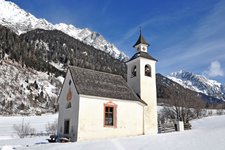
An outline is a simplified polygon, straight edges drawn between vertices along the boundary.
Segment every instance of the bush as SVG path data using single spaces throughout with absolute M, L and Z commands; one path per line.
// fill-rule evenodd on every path
M 16 126 L 14 123 L 13 128 L 16 132 L 17 134 L 20 138 L 23 138 L 30 135 L 34 135 L 36 131 L 35 128 L 32 128 L 29 123 L 23 124 L 24 123 L 17 125 Z
M 223 115 L 224 113 L 225 112 L 221 109 L 218 109 L 216 113 L 218 115 Z
M 54 122 L 50 123 L 48 123 L 45 127 L 47 133 L 50 134 L 56 134 L 57 132 L 57 128 L 58 122 L 56 119 Z

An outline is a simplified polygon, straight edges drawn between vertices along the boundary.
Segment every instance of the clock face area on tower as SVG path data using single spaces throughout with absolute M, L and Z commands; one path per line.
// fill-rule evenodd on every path
M 142 47 L 142 51 L 146 52 L 146 48 L 144 47 Z

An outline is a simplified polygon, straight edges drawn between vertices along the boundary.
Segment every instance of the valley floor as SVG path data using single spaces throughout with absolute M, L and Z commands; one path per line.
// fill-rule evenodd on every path
M 120 138 L 99 140 L 93 141 L 89 141 L 73 143 L 57 143 L 49 144 L 46 140 L 47 137 L 39 137 L 20 139 L 0 139 L 0 150 L 9 150 L 16 149 L 20 150 L 24 149 L 41 150 L 45 149 L 46 150 L 59 150 L 63 149 L 90 150 L 96 149 L 99 150 L 103 149 L 112 150 L 125 150 L 129 149 L 136 150 L 224 150 L 225 146 L 225 116 L 213 116 L 211 117 L 205 118 L 193 121 L 192 122 L 193 129 L 188 131 L 180 132 L 176 132 L 163 134 L 153 135 L 147 135 L 132 137 Z M 44 115 L 43 119 L 38 119 L 39 121 L 46 120 Z M 6 117 L 0 117 L 0 121 L 2 125 L 2 119 Z M 52 119 L 57 116 L 53 115 Z M 0 131 L 1 135 L 4 131 Z M 3 130 L 1 126 L 0 130 Z

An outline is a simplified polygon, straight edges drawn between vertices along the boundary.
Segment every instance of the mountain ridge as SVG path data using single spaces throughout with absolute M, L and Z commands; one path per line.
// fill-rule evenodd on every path
M 58 109 L 55 105 L 55 101 L 62 83 L 59 81 L 58 77 L 62 78 L 68 65 L 72 65 L 85 68 L 121 75 L 126 81 L 126 65 L 123 59 L 117 59 L 112 55 L 109 52 L 100 50 L 91 45 L 74 38 L 62 31 L 54 28 L 60 28 L 73 34 L 78 34 L 72 25 L 61 24 L 57 27 L 51 28 L 50 30 L 40 29 L 36 29 L 36 24 L 32 24 L 32 16 L 30 20 L 31 25 L 25 23 L 22 27 L 21 24 L 10 24 L 7 20 L 0 19 L 0 70 L 0 82 L 4 83 L 0 85 L 0 104 L 5 107 L 0 107 L 1 112 L 0 113 L 9 115 L 19 113 L 36 113 L 53 112 Z M 203 108 L 207 102 L 212 103 L 221 103 L 219 99 L 192 91 L 183 87 L 175 82 L 161 75 L 156 75 L 157 81 L 157 93 L 159 102 L 163 102 L 168 103 L 167 99 L 181 99 L 183 96 L 177 95 L 176 91 L 180 91 L 184 96 L 187 92 L 192 100 L 203 101 Z M 103 38 L 99 33 L 95 33 L 86 28 L 83 30 L 79 29 L 82 33 L 81 39 L 83 38 L 88 41 L 95 39 L 97 40 Z M 12 3 L 10 7 L 17 8 L 20 13 L 20 9 L 16 4 Z M 48 22 L 43 19 L 39 25 L 48 24 Z M 1 25 L 1 21 L 5 21 L 6 26 Z M 26 18 L 26 15 L 30 16 L 32 14 L 24 12 Z M 45 89 L 44 84 L 52 89 Z M 38 76 L 38 74 L 42 74 L 43 78 Z M 20 32 L 20 28 L 26 32 Z M 4 0 L 0 0 L 0 2 L 7 2 Z M 28 111 L 31 107 L 32 112 Z M 0 10 L 3 5 L 0 4 Z M 16 35 L 15 31 L 19 31 Z
M 122 52 L 113 44 L 107 41 L 106 40 L 102 35 L 96 32 L 94 32 L 88 29 L 89 28 L 80 29 L 72 25 L 68 25 L 64 23 L 53 24 L 42 18 L 40 19 L 36 18 L 36 17 L 20 8 L 19 6 L 14 3 L 9 1 L 1 0 L 0 7 L 0 24 L 7 27 L 11 29 L 17 34 L 19 35 L 35 29 L 55 30 L 59 30 L 69 35 L 70 36 L 96 48 L 106 52 L 113 56 L 114 58 L 119 59 L 124 61 L 128 60 L 128 56 L 127 56 Z
M 177 83 L 178 83 L 184 87 L 200 93 L 201 93 L 221 99 L 225 101 L 225 85 L 223 85 L 217 81 L 213 80 L 211 80 L 202 75 L 194 74 L 194 73 L 182 70 L 176 72 L 169 74 L 171 75 L 167 75 L 167 77 Z

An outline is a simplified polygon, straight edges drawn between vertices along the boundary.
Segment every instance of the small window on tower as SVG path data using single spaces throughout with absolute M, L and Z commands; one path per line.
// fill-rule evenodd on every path
M 149 65 L 145 65 L 145 76 L 147 76 L 151 77 L 151 66 Z
M 135 77 L 136 75 L 136 66 L 134 66 L 131 73 L 133 75 L 130 77 Z

